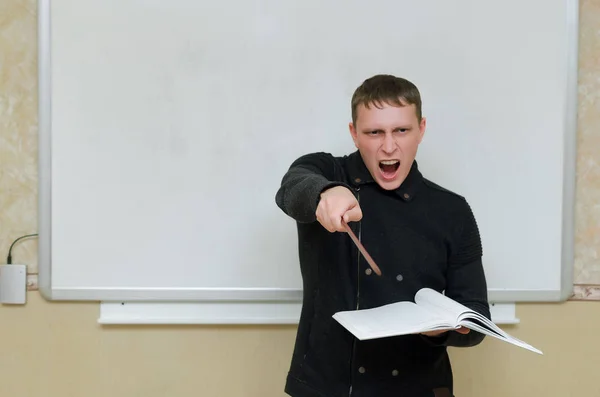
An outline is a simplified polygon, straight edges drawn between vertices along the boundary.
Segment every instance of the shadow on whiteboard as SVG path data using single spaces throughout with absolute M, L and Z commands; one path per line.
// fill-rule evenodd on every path
M 268 301 L 262 302 L 243 301 L 239 302 L 141 302 L 101 302 L 99 323 L 108 325 L 112 324 L 117 325 L 171 324 L 176 325 L 186 324 L 190 325 L 197 324 L 234 324 L 239 325 L 246 324 L 298 324 L 301 308 L 301 302 L 286 302 Z M 508 303 L 496 304 L 492 303 L 490 306 L 493 322 L 499 325 L 512 325 L 520 322 L 516 315 L 516 309 L 515 304 Z

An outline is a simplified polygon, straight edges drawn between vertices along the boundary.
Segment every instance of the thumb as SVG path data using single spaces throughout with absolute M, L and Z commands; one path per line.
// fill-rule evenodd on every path
M 343 217 L 346 222 L 353 221 L 357 221 L 361 220 L 362 216 L 362 212 L 359 206 L 355 206 L 345 213 Z

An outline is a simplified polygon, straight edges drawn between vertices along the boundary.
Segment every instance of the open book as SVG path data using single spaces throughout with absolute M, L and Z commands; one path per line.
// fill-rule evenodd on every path
M 441 330 L 453 330 L 462 326 L 543 355 L 541 351 L 526 343 L 509 335 L 492 322 L 482 315 L 432 289 L 422 288 L 415 296 L 415 302 L 405 301 L 394 303 L 371 309 L 344 311 L 333 314 L 333 318 L 359 339 L 363 340 Z

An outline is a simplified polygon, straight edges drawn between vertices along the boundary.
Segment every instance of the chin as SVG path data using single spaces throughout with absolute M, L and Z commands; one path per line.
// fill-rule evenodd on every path
M 401 186 L 401 185 L 405 178 L 400 175 L 397 175 L 394 179 L 390 180 L 391 179 L 386 179 L 379 176 L 376 178 L 376 181 L 381 188 L 385 190 L 394 190 Z

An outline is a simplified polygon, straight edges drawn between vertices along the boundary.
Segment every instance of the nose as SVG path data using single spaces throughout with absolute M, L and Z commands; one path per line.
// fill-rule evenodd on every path
M 384 140 L 382 146 L 382 150 L 387 154 L 391 154 L 395 151 L 396 145 L 396 143 L 393 138 L 392 134 L 386 133 L 384 137 Z

